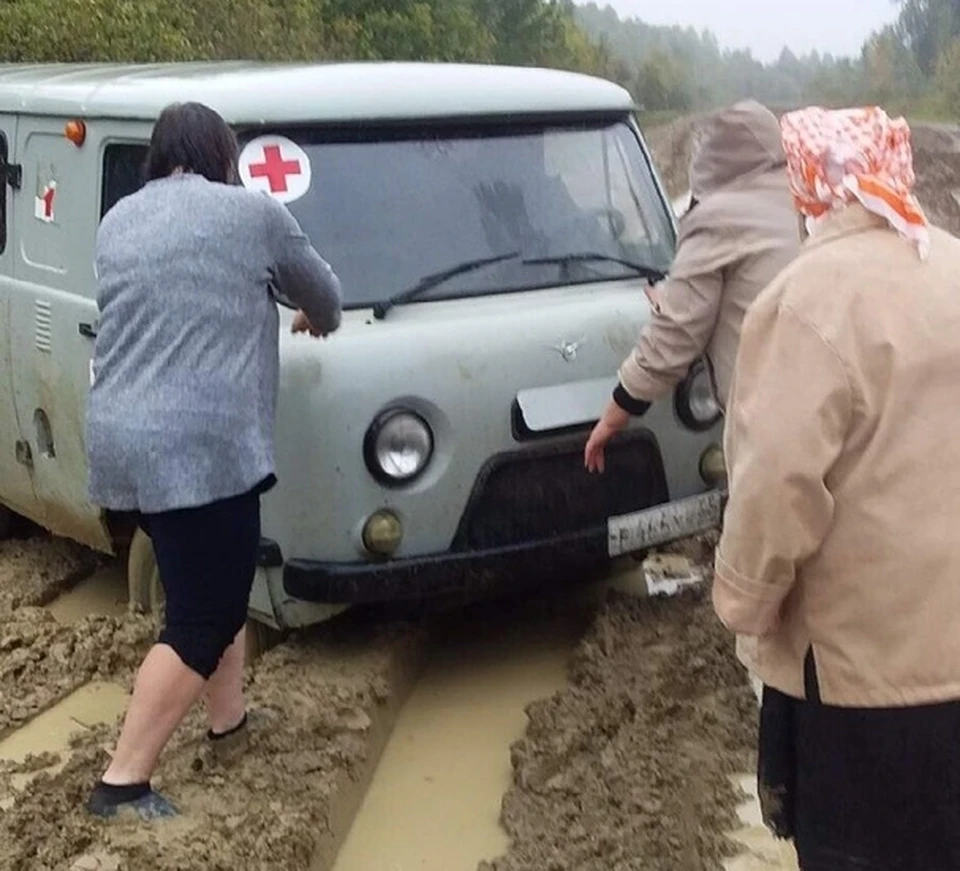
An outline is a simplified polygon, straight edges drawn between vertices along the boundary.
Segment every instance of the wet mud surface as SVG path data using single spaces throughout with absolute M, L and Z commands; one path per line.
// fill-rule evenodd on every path
M 103 769 L 116 736 L 116 726 L 82 726 L 69 753 L 45 753 L 0 768 L 0 871 L 191 871 L 245 868 L 308 871 L 330 868 L 365 791 L 396 714 L 414 680 L 427 646 L 425 622 L 362 613 L 346 616 L 270 651 L 249 670 L 248 689 L 254 727 L 248 751 L 227 763 L 213 757 L 206 744 L 202 709 L 194 712 L 165 753 L 154 783 L 184 811 L 176 821 L 146 826 L 136 821 L 98 822 L 82 810 L 88 790 Z M 568 687 L 528 708 L 528 732 L 511 749 L 513 784 L 503 799 L 501 821 L 512 843 L 506 855 L 485 869 L 712 869 L 737 847 L 722 834 L 736 829 L 739 793 L 727 775 L 749 771 L 756 707 L 725 632 L 715 623 L 702 589 L 672 600 L 645 600 L 614 592 L 601 602 L 591 593 L 577 609 Z M 0 616 L 0 722 L 8 729 L 21 725 L 91 679 L 127 687 L 156 630 L 148 618 L 90 616 L 72 625 L 60 625 L 42 605 L 90 570 L 90 555 L 65 543 L 41 540 L 0 545 L 0 571 L 5 595 Z M 447 630 L 473 632 L 471 621 L 517 620 L 516 607 L 493 603 Z M 712 551 L 710 539 L 673 548 L 701 565 Z M 526 611 L 533 622 L 563 605 L 545 602 Z M 35 777 L 14 791 L 11 778 L 33 772 Z
M 42 606 L 48 604 L 92 571 L 100 559 L 80 546 L 68 541 L 44 536 L 37 536 L 32 538 L 0 541 L 0 616 L 22 606 Z
M 249 751 L 226 764 L 208 751 L 202 708 L 195 711 L 165 753 L 154 783 L 184 811 L 178 820 L 149 827 L 134 821 L 98 822 L 82 810 L 88 791 L 107 763 L 118 727 L 78 724 L 70 753 L 38 753 L 18 762 L 0 761 L 0 871 L 192 871 L 224 869 L 308 869 L 316 856 L 331 861 L 361 798 L 389 728 L 389 720 L 415 676 L 426 634 L 410 622 L 355 619 L 340 620 L 271 651 L 251 669 L 248 680 L 252 727 Z M 44 606 L 89 574 L 101 560 L 70 543 L 40 538 L 0 543 L 0 740 L 90 681 L 106 681 L 129 690 L 137 667 L 157 632 L 151 619 L 141 616 L 110 617 L 93 615 L 61 625 Z M 36 775 L 23 786 L 24 774 Z
M 706 588 L 695 588 L 675 598 L 642 599 L 612 591 L 574 656 L 568 688 L 528 708 L 528 732 L 513 748 L 514 784 L 503 800 L 502 821 L 513 841 L 507 856 L 481 867 L 481 871 L 640 871 L 720 871 L 723 859 L 738 852 L 726 834 L 739 827 L 735 809 L 742 796 L 729 778 L 752 768 L 757 704 L 744 672 L 735 660 L 731 638 L 714 617 Z
M 91 572 L 100 561 L 93 554 L 69 542 L 39 537 L 30 539 L 0 542 L 0 737 L 45 710 L 72 691 L 93 679 L 129 679 L 150 644 L 155 632 L 152 622 L 140 616 L 121 619 L 91 615 L 72 625 L 60 625 L 44 607 Z
M 41 774 L 18 795 L 12 808 L 0 814 L 0 870 L 56 871 L 107 867 L 122 871 L 163 871 L 259 869 L 309 869 L 315 855 L 334 851 L 361 795 L 379 747 L 378 722 L 391 703 L 397 686 L 410 679 L 422 639 L 418 630 L 406 625 L 380 626 L 345 621 L 317 637 L 283 646 L 267 654 L 252 670 L 248 686 L 252 727 L 249 750 L 226 764 L 208 751 L 201 711 L 194 712 L 165 753 L 154 784 L 183 811 L 179 819 L 146 826 L 132 819 L 102 823 L 87 817 L 82 807 L 89 789 L 104 767 L 117 730 L 100 727 L 79 735 L 65 768 L 52 776 Z M 24 766 L 7 766 L 8 772 L 39 764 L 33 759 Z

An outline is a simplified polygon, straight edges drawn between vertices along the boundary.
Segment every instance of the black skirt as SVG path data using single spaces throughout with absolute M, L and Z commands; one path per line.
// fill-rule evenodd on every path
M 778 837 L 794 839 L 803 871 L 960 871 L 960 702 L 914 707 L 876 709 L 844 708 L 797 700 L 765 686 L 761 711 L 758 780 L 764 821 Z
M 151 539 L 165 596 L 165 619 L 159 642 L 170 646 L 187 666 L 206 680 L 214 673 L 223 654 L 246 621 L 249 598 L 256 571 L 260 537 L 260 495 L 270 483 L 269 479 L 248 492 L 198 507 L 139 515 L 140 525 Z

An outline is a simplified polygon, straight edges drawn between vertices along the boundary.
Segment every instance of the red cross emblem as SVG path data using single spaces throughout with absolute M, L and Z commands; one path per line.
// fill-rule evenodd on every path
M 244 185 L 251 189 L 268 194 L 282 203 L 291 203 L 301 198 L 310 190 L 312 178 L 312 168 L 309 156 L 296 142 L 275 134 L 268 134 L 252 140 L 245 145 L 239 160 L 240 177 Z
M 53 213 L 53 204 L 56 193 L 56 189 L 52 187 L 48 187 L 41 198 L 43 203 L 43 216 L 47 219 L 52 219 Z
M 252 178 L 267 178 L 271 193 L 286 193 L 288 190 L 287 177 L 300 175 L 302 171 L 300 160 L 284 160 L 280 146 L 276 145 L 268 145 L 263 147 L 263 162 L 249 165 L 249 173 Z
M 46 223 L 53 223 L 55 219 L 55 202 L 57 185 L 55 181 L 50 180 L 37 195 L 35 201 L 35 209 L 34 214 L 37 219 Z

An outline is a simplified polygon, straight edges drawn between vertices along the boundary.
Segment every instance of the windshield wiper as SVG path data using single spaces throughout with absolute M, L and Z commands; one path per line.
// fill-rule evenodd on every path
M 557 265 L 566 266 L 576 263 L 603 262 L 615 263 L 628 268 L 640 276 L 645 278 L 654 283 L 661 281 L 666 277 L 666 273 L 652 267 L 614 256 L 596 252 L 580 252 L 549 257 L 526 259 L 522 262 L 526 265 Z
M 414 286 L 398 293 L 385 300 L 375 303 L 373 307 L 373 314 L 376 319 L 383 319 L 392 307 L 412 300 L 450 279 L 502 261 L 519 258 L 521 251 L 514 251 L 508 253 L 464 262 L 445 270 L 425 276 Z

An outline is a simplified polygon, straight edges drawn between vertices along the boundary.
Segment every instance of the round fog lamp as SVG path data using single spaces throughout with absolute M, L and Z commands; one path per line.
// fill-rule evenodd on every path
M 368 467 L 373 475 L 383 483 L 397 485 L 411 482 L 423 472 L 430 460 L 433 452 L 433 435 L 427 423 L 418 414 L 403 410 L 394 410 L 384 414 L 375 421 L 368 432 L 365 442 L 365 454 Z
M 387 510 L 379 510 L 369 517 L 363 527 L 362 536 L 363 545 L 370 553 L 380 556 L 388 557 L 393 555 L 401 543 L 403 534 L 402 525 L 396 515 Z
M 710 372 L 704 363 L 700 361 L 692 367 L 688 375 L 678 387 L 675 396 L 675 409 L 682 423 L 688 428 L 695 431 L 704 431 L 713 427 L 721 418 L 721 409 L 715 395 Z
M 705 450 L 700 459 L 699 470 L 702 479 L 708 486 L 716 487 L 722 484 L 727 477 L 724 454 L 722 449 L 719 445 L 713 444 Z

